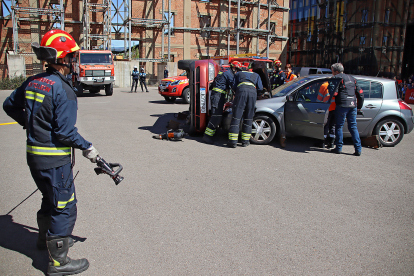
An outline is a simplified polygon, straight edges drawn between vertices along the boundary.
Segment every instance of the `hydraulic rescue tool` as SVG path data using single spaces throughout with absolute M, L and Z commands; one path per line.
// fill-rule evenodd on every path
M 153 138 L 163 140 L 180 141 L 181 141 L 183 137 L 187 136 L 188 134 L 183 131 L 183 129 L 179 129 L 175 131 L 171 129 L 167 131 L 167 133 L 160 134 L 158 135 L 154 135 Z
M 119 175 L 123 168 L 119 163 L 107 163 L 103 158 L 98 155 L 96 159 L 96 162 L 98 166 L 98 168 L 94 168 L 96 174 L 98 175 L 103 173 L 107 174 L 112 178 L 116 185 L 117 185 L 125 178 Z M 115 171 L 112 169 L 116 167 L 120 167 Z

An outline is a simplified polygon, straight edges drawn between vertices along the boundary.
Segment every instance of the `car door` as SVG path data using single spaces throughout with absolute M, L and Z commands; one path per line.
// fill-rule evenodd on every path
M 330 78 L 325 79 L 320 79 L 306 84 L 295 91 L 288 96 L 288 100 L 285 105 L 284 115 L 286 131 L 288 135 L 300 136 L 304 136 L 319 139 L 323 139 L 324 135 L 324 125 L 326 121 L 328 113 L 327 112 L 329 108 L 333 93 L 339 83 L 338 79 Z M 329 84 L 328 88 L 330 96 L 329 100 L 325 102 L 318 100 L 318 95 L 320 91 L 322 84 L 326 83 L 327 81 Z
M 359 87 L 363 90 L 364 94 L 364 102 L 363 106 L 357 116 L 357 126 L 359 134 L 364 132 L 378 113 L 381 108 L 382 104 L 383 87 L 381 83 L 373 81 L 361 79 L 357 79 L 357 83 Z M 346 123 L 343 130 L 345 134 L 350 134 Z

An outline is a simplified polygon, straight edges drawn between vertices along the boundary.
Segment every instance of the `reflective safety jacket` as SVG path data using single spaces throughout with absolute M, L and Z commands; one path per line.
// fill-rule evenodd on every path
M 336 105 L 342 107 L 355 107 L 358 109 L 362 108 L 364 100 L 363 90 L 359 88 L 355 79 L 351 76 L 347 75 L 343 73 L 341 73 L 334 76 L 334 78 L 340 78 L 341 80 L 338 86 L 336 94 L 334 93 Z
M 273 79 L 273 84 L 275 87 L 273 88 L 275 88 L 284 84 L 286 80 L 286 74 L 281 70 L 275 70 L 272 77 Z
M 71 147 L 84 150 L 90 147 L 91 143 L 85 140 L 78 132 L 75 126 L 77 118 L 77 98 L 72 86 L 65 77 L 56 70 L 50 67 L 45 72 L 29 78 L 6 99 L 3 104 L 3 108 L 6 113 L 26 129 L 27 139 L 27 144 L 26 148 L 28 165 L 33 169 L 44 170 L 61 166 L 71 162 Z
M 134 70 L 133 69 L 131 76 L 132 76 L 134 80 L 138 80 L 139 72 Z
M 256 90 L 256 88 L 259 93 L 263 90 L 263 85 L 260 77 L 257 73 L 253 72 L 245 71 L 240 71 L 235 74 L 233 89 L 233 90 L 237 92 L 241 88 L 245 88 L 250 87 Z
M 294 79 L 298 77 L 292 72 L 290 72 L 289 74 L 289 71 L 286 75 L 286 82 L 292 81 Z
M 141 72 L 140 74 L 139 72 L 139 78 L 141 81 L 145 81 L 146 79 L 146 73 L 145 72 Z
M 234 75 L 231 70 L 231 69 L 228 70 L 224 72 L 221 71 L 220 70 L 214 80 L 213 85 L 212 91 L 215 91 L 221 93 L 226 94 L 228 89 L 232 88 L 234 81 Z

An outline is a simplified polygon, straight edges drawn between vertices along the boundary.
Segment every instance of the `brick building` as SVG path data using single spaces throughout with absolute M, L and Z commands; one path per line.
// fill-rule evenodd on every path
M 26 75 L 32 75 L 42 69 L 39 62 L 31 52 L 30 42 L 40 42 L 41 37 L 52 28 L 61 28 L 61 26 L 75 38 L 81 47 L 92 48 L 110 44 L 113 40 L 135 41 L 139 41 L 139 57 L 131 61 L 145 67 L 152 82 L 159 80 L 159 74 L 167 63 L 170 68 L 176 68 L 176 61 L 184 59 L 197 59 L 201 57 L 241 53 L 255 53 L 275 59 L 286 60 L 286 48 L 288 29 L 288 0 L 266 1 L 222 1 L 218 0 L 202 1 L 187 0 L 179 1 L 168 1 L 120 0 L 116 1 L 100 0 L 18 0 L 17 27 L 13 28 L 12 16 L 7 14 L 5 4 L 2 5 L 3 16 L 0 20 L 2 24 L 0 58 L 0 72 L 2 79 L 8 75 L 7 54 L 13 51 L 25 57 Z M 18 49 L 14 49 L 16 43 L 13 39 L 13 31 L 17 36 Z M 24 7 L 31 8 L 33 13 L 24 12 Z M 109 13 L 112 22 L 104 22 Z M 10 6 L 8 11 L 12 13 Z
M 339 61 L 344 64 L 346 72 L 364 75 L 381 75 L 391 77 L 395 75 L 406 77 L 414 72 L 414 54 L 412 50 L 414 46 L 414 0 L 408 0 L 303 0 L 290 0 L 289 35 L 290 39 L 288 47 L 288 60 L 295 66 L 313 66 L 330 68 L 331 64 Z

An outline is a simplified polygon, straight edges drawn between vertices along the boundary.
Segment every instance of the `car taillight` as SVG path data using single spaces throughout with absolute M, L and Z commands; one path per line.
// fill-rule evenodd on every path
M 399 103 L 400 109 L 405 110 L 412 110 L 411 106 L 407 104 L 407 103 L 402 100 L 399 100 Z

